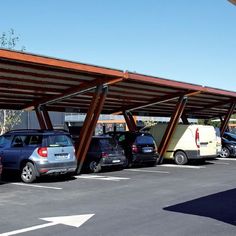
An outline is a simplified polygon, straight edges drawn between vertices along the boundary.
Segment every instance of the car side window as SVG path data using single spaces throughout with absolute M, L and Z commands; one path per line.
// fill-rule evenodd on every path
M 11 137 L 11 135 L 4 135 L 0 137 L 0 147 L 3 147 L 10 143 Z
M 18 135 L 14 137 L 12 143 L 12 147 L 23 147 L 24 145 L 24 141 L 26 137 L 24 136 L 23 136 Z
M 42 135 L 30 135 L 26 137 L 24 141 L 25 143 L 25 145 L 32 146 L 37 146 L 42 144 Z

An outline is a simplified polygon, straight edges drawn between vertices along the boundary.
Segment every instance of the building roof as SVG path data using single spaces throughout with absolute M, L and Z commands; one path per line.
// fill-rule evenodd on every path
M 236 101 L 236 92 L 202 86 L 194 84 L 182 82 L 120 70 L 75 62 L 54 58 L 10 50 L 0 49 L 0 109 L 20 109 L 31 110 L 40 105 L 45 105 L 49 111 L 79 112 L 86 113 L 95 90 L 98 85 L 108 86 L 108 94 L 102 112 L 104 114 L 121 114 L 123 110 L 130 110 L 134 115 L 151 116 L 162 116 L 169 117 L 173 113 L 178 98 L 183 95 L 188 97 L 188 101 L 184 112 L 187 117 L 194 118 L 213 118 L 225 115 L 230 107 L 230 105 Z

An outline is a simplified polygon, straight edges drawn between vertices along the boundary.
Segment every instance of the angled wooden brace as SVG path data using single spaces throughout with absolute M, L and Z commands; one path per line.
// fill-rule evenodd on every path
M 163 156 L 167 149 L 174 132 L 181 116 L 184 110 L 185 106 L 187 102 L 187 97 L 183 95 L 184 96 L 179 97 L 178 104 L 177 102 L 176 107 L 171 117 L 170 122 L 169 122 L 163 137 L 159 146 L 158 149 L 160 157 L 158 163 L 159 164 L 161 164 L 163 161 Z

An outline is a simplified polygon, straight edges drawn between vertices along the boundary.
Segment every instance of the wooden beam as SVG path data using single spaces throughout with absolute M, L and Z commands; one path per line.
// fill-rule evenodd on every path
M 104 104 L 106 96 L 107 96 L 108 87 L 104 87 L 106 88 L 103 88 L 101 93 L 97 93 L 96 96 L 97 101 L 95 106 L 92 106 L 93 114 L 87 114 L 81 134 L 82 137 L 80 142 L 79 143 L 79 148 L 77 154 L 77 159 L 79 160 L 77 170 L 78 175 L 81 172 L 84 162 L 86 158 L 87 152 L 89 148 L 89 146 L 91 142 L 92 136 L 94 132 L 98 119 Z M 88 115 L 88 119 L 87 117 Z
M 44 119 L 47 129 L 52 130 L 53 130 L 53 126 L 48 112 L 45 107 L 41 107 L 42 111 L 42 112 Z
M 38 118 L 39 125 L 41 129 L 46 129 L 46 124 L 44 120 L 44 118 L 42 114 L 42 112 L 38 106 L 35 110 L 37 118 Z
M 125 119 L 127 126 L 130 132 L 131 130 L 132 132 L 137 130 L 137 128 L 135 122 L 131 113 L 126 111 L 123 111 L 123 115 Z
M 224 119 L 221 125 L 221 130 L 220 128 L 221 132 L 221 135 L 222 137 L 228 125 L 228 123 L 230 119 L 230 118 L 234 111 L 236 106 L 236 103 L 232 103 L 230 106 L 229 110 L 228 111 L 228 112 L 224 118 Z
M 187 97 L 185 96 L 180 96 L 178 102 L 176 105 L 175 111 L 173 113 L 167 127 L 163 137 L 161 141 L 158 149 L 160 156 L 158 163 L 160 164 L 163 162 L 163 158 L 164 154 L 166 151 L 176 128 L 180 118 L 184 110 L 185 106 L 187 102 Z

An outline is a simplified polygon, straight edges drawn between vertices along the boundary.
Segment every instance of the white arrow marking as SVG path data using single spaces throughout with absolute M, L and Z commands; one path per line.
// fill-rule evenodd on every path
M 59 224 L 63 224 L 68 226 L 79 227 L 92 217 L 95 214 L 86 214 L 84 215 L 63 216 L 59 217 L 43 218 L 39 218 L 46 221 L 49 221 L 50 223 L 43 224 L 30 227 L 22 229 L 4 233 L 0 234 L 0 236 L 9 236 L 27 232 L 52 226 Z

